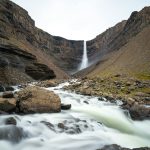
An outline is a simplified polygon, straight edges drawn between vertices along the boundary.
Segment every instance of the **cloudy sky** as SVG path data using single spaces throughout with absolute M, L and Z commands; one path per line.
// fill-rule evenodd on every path
M 149 6 L 150 4 L 150 0 L 11 0 L 26 9 L 29 13 L 30 16 L 35 20 L 36 26 L 50 33 L 50 34 L 64 37 L 68 39 L 81 40 L 89 40 L 93 38 L 104 31 L 108 28 L 114 25 L 120 21 L 126 19 L 130 16 L 131 12 L 136 10 L 137 11 L 141 10 L 144 6 Z

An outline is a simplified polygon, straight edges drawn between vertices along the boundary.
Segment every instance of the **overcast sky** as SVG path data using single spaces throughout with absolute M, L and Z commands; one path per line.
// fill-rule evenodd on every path
M 150 0 L 11 0 L 26 9 L 29 13 L 29 14 L 35 21 L 36 26 L 44 30 L 53 35 L 61 36 L 67 38 L 67 39 L 82 40 L 88 40 L 93 38 L 104 31 L 108 28 L 114 25 L 122 20 L 126 19 L 130 16 L 131 12 L 136 10 L 137 11 L 141 10 L 144 6 L 149 6 L 150 4 Z

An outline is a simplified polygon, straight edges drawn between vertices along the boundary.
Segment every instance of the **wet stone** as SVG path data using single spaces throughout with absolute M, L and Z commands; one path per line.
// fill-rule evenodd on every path
M 54 126 L 52 123 L 44 121 L 41 121 L 41 123 L 42 123 L 52 130 L 55 131 Z
M 89 102 L 85 101 L 83 101 L 84 103 L 89 104 Z
M 13 98 L 14 96 L 14 95 L 11 91 L 7 91 L 3 93 L 2 97 L 5 98 Z
M 63 104 L 62 102 L 61 107 L 61 109 L 64 110 L 69 110 L 71 108 L 71 104 Z
M 66 128 L 65 127 L 63 123 L 58 123 L 58 127 L 62 129 Z
M 4 90 L 9 91 L 14 91 L 14 88 L 10 86 L 4 88 L 6 89 Z

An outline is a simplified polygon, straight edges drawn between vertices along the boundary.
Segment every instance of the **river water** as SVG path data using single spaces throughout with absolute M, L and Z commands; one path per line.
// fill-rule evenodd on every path
M 0 140 L 0 150 L 48 150 L 52 149 L 57 150 L 94 150 L 110 144 L 117 144 L 123 147 L 131 148 L 142 147 L 150 147 L 150 120 L 139 121 L 135 121 L 131 120 L 128 114 L 121 109 L 118 105 L 108 102 L 107 103 L 103 97 L 103 102 L 96 97 L 86 96 L 63 90 L 62 87 L 70 83 L 63 83 L 56 87 L 47 88 L 48 90 L 53 91 L 60 96 L 62 103 L 72 104 L 71 110 L 62 111 L 61 113 L 45 114 L 36 114 L 20 116 L 18 115 L 8 115 L 0 116 L 0 133 L 6 134 L 6 130 L 8 132 L 7 135 L 9 140 Z M 12 116 L 17 120 L 17 128 L 21 129 L 21 137 L 19 131 L 14 128 L 16 127 L 9 125 L 4 125 L 5 119 Z M 57 125 L 62 122 L 65 127 L 61 128 Z M 47 122 L 46 126 L 43 122 Z M 20 138 L 16 139 L 18 135 Z M 52 126 L 47 123 L 53 124 Z

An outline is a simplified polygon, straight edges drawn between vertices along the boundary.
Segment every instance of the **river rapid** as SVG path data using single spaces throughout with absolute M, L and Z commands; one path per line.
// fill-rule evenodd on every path
M 47 90 L 53 91 L 61 97 L 61 102 L 67 104 L 71 104 L 72 106 L 70 110 L 62 110 L 61 113 L 43 114 L 34 114 L 21 116 L 16 114 L 12 115 L 4 115 L 0 116 L 0 130 L 4 137 L 6 132 L 8 132 L 8 140 L 0 140 L 0 150 L 48 150 L 52 149 L 57 150 L 94 150 L 103 147 L 104 145 L 117 144 L 123 147 L 131 148 L 146 147 L 150 147 L 150 120 L 138 121 L 133 121 L 130 117 L 128 113 L 120 108 L 118 100 L 118 105 L 107 102 L 105 98 L 101 98 L 101 100 L 97 97 L 80 95 L 72 92 L 63 90 L 62 87 L 70 83 L 66 82 L 55 87 L 47 88 Z M 14 117 L 17 122 L 17 128 L 21 129 L 21 136 L 19 131 L 12 125 L 5 125 L 5 119 L 9 117 Z

